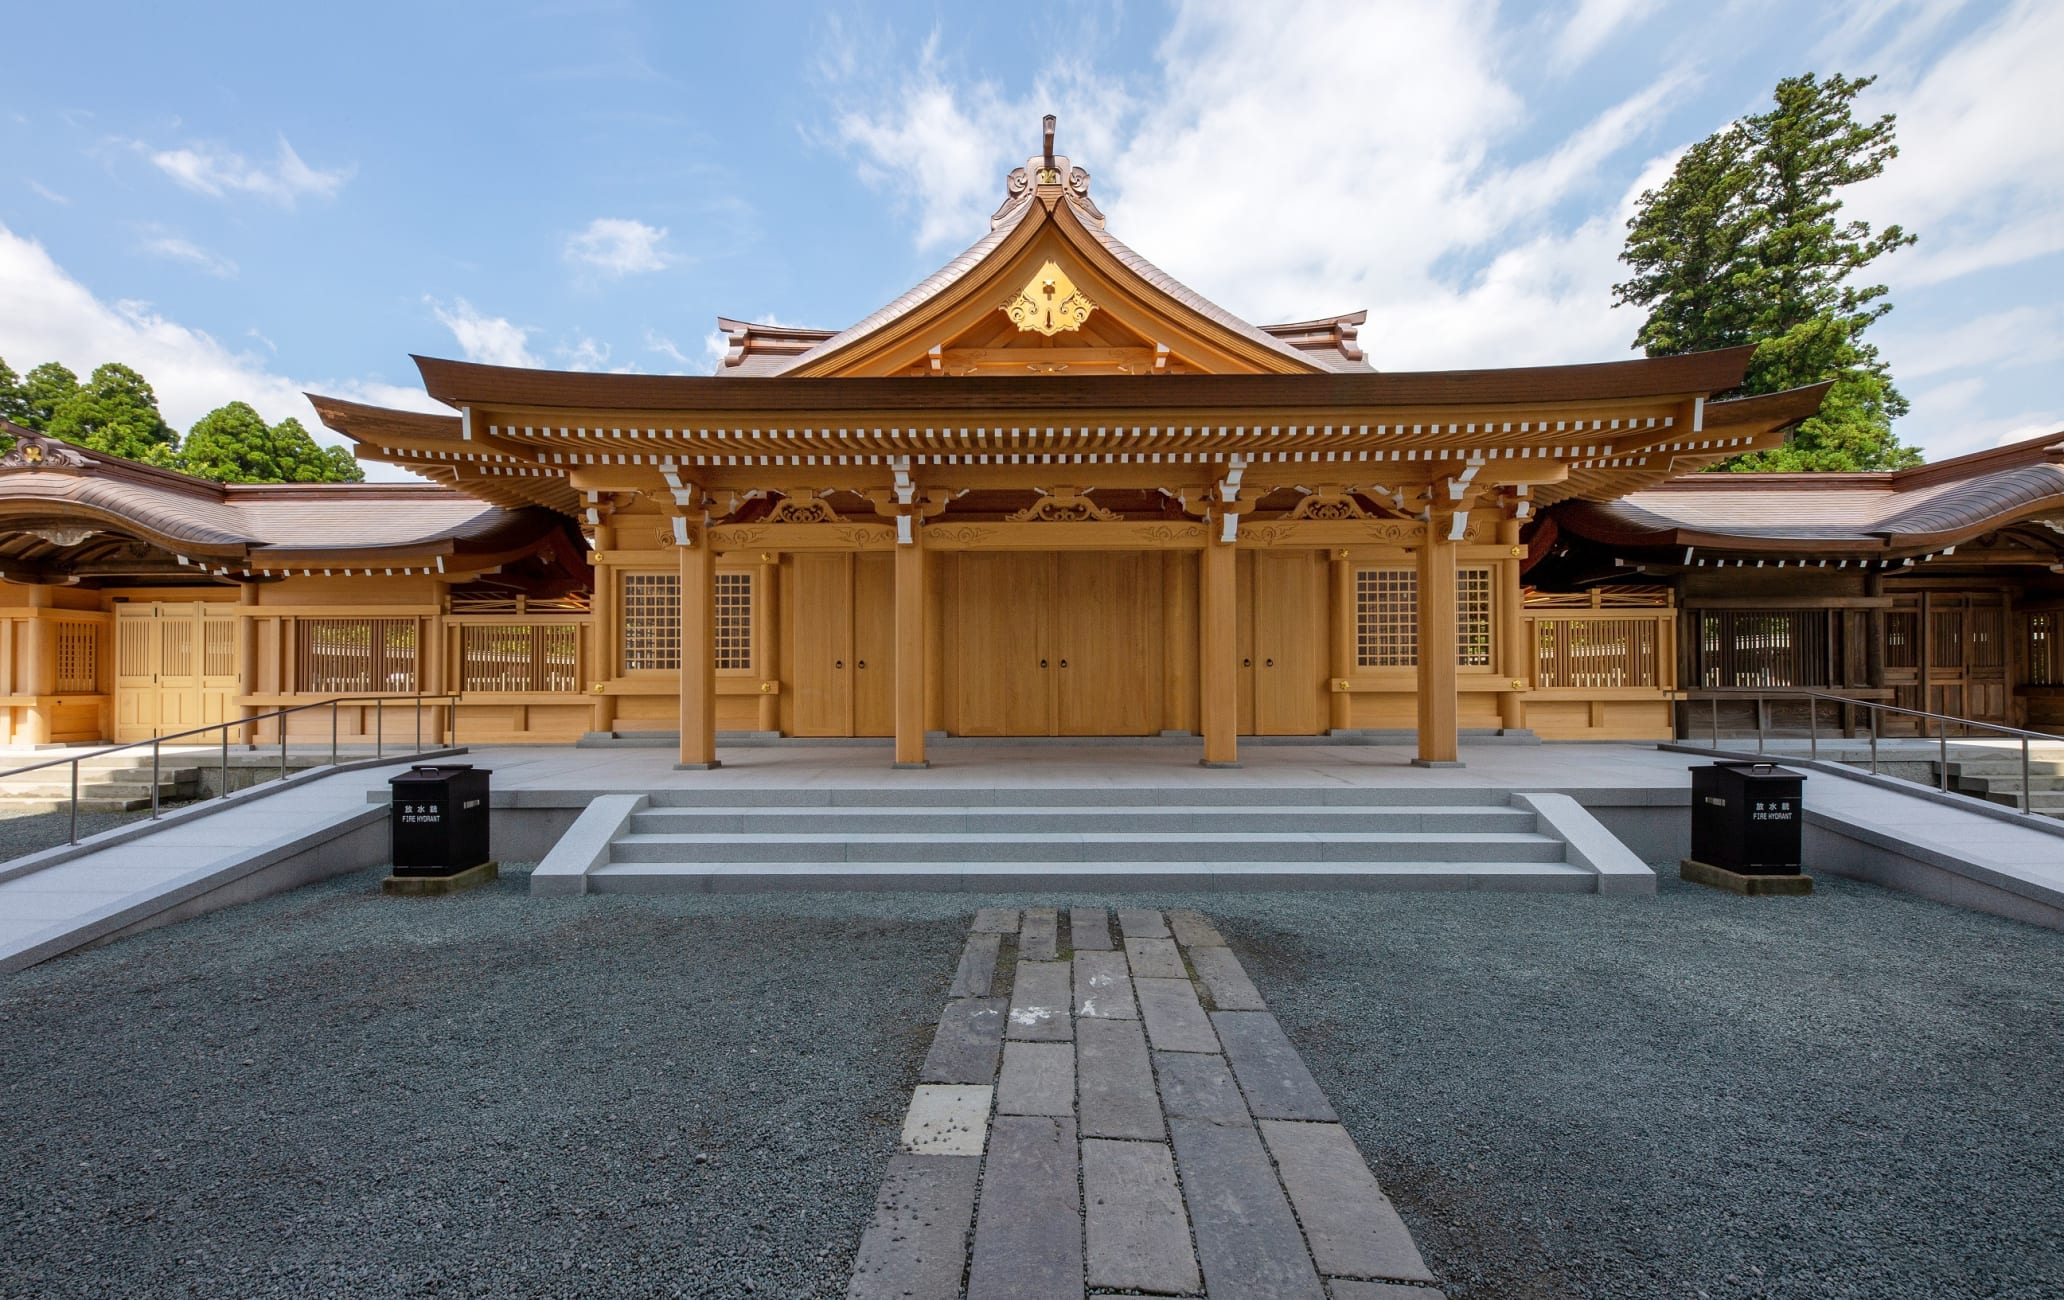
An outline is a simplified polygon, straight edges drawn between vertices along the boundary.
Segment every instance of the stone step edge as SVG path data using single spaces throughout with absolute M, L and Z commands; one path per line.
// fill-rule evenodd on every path
M 580 876 L 531 877 L 531 894 L 542 897 L 621 893 L 919 890 L 941 892 L 1028 892 L 1067 889 L 1105 893 L 1170 890 L 1231 891 L 1324 889 L 1385 889 L 1403 891 L 1511 890 L 1517 892 L 1600 893 L 1598 874 L 1564 863 L 1310 863 L 1275 869 L 1211 863 L 1076 863 L 1058 864 L 1000 864 L 982 869 L 955 863 L 781 864 L 613 864 Z

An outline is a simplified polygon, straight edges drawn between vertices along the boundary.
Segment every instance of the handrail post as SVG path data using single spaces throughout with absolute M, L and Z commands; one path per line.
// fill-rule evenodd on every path
M 1718 703 L 1717 695 L 1709 696 L 1709 707 L 1711 727 L 1711 735 L 1714 749 L 1719 750 Z
M 217 797 L 226 798 L 230 792 L 229 787 L 228 742 L 229 730 L 226 724 L 222 727 L 221 740 L 220 786 Z
M 69 843 L 76 845 L 77 841 L 78 798 L 79 778 L 79 759 L 73 759 L 70 764 L 71 770 L 71 791 Z
M 1809 757 L 1816 761 L 1818 756 L 1817 752 L 1818 730 L 1817 724 L 1818 714 L 1818 699 L 1809 695 L 1808 699 L 1809 711 Z
M 2030 743 L 2028 737 L 2024 735 L 2021 739 L 2021 765 L 2022 789 L 2021 810 L 2025 816 L 2032 812 L 2032 792 L 2030 768 Z
M 422 737 L 422 714 L 423 698 L 419 695 L 414 697 L 413 704 L 415 719 L 415 753 L 419 755 L 423 752 Z
M 1874 703 L 1869 705 L 1871 712 L 1869 716 L 1871 773 L 1874 777 L 1879 774 L 1878 743 L 1880 724 L 1877 714 L 1877 707 Z
M 1754 704 L 1757 736 L 1757 756 L 1764 756 L 1767 752 L 1767 743 L 1765 731 L 1765 699 L 1760 693 L 1756 696 Z
M 382 756 L 383 723 L 383 699 L 375 697 L 375 755 L 376 759 Z
M 1939 750 L 1939 789 L 1943 792 L 1947 792 L 1949 787 L 1949 779 L 1947 755 L 1947 719 L 1945 715 L 1937 715 Z
M 338 715 L 338 701 L 334 699 L 330 702 L 332 717 L 332 734 L 331 767 L 337 766 L 338 760 L 338 732 L 339 728 Z
M 287 739 L 287 733 L 288 729 L 286 720 L 289 710 L 281 710 L 279 716 L 280 748 L 280 779 L 283 783 L 287 777 L 288 760 Z
M 153 744 L 151 784 L 151 820 L 156 820 L 159 815 L 160 765 L 161 738 L 153 738 Z

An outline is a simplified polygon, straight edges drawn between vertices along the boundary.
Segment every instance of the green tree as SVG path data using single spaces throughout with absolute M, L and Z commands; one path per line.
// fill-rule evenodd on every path
M 198 476 L 229 483 L 295 483 L 363 481 L 363 472 L 343 448 L 318 445 L 298 420 L 290 417 L 270 427 L 256 410 L 240 400 L 212 411 L 191 427 L 180 452 L 178 467 Z
M 177 448 L 178 434 L 163 420 L 152 388 L 143 376 L 128 366 L 110 362 L 97 367 L 87 381 L 59 403 L 43 427 L 48 434 L 83 447 L 121 457 L 162 465 L 171 463 Z
M 20 377 L 0 357 L 0 418 L 25 427 L 29 411 L 27 393 L 23 390 Z
M 31 369 L 22 379 L 20 387 L 23 400 L 23 418 L 16 422 L 40 432 L 47 429 L 58 408 L 79 392 L 77 375 L 59 362 L 46 362 Z
M 1854 99 L 1874 79 L 1804 75 L 1779 82 L 1773 110 L 1742 120 L 1689 148 L 1664 186 L 1641 195 L 1622 257 L 1634 275 L 1614 288 L 1616 302 L 1650 310 L 1635 342 L 1653 356 L 1755 343 L 1758 348 L 1738 395 L 1768 393 L 1830 380 L 1835 383 L 1820 414 L 1802 423 L 1787 447 L 1735 458 L 1722 469 L 1876 470 L 1919 464 L 1919 452 L 1898 442 L 1891 424 L 1909 409 L 1875 348 L 1861 338 L 1866 328 L 1890 310 L 1886 286 L 1853 284 L 1851 278 L 1881 255 L 1914 242 L 1915 237 L 1895 224 L 1875 233 L 1865 221 L 1841 221 L 1841 188 L 1877 176 L 1898 152 L 1892 114 L 1864 124 L 1854 118 Z

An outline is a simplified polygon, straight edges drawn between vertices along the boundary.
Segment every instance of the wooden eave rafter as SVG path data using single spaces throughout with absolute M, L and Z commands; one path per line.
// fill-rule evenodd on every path
M 579 502 L 559 472 L 540 466 L 536 451 L 476 429 L 476 438 L 467 438 L 462 417 L 392 410 L 308 393 L 324 425 L 354 441 L 357 460 L 393 464 L 484 501 L 510 509 L 537 505 L 570 516 L 576 514 Z

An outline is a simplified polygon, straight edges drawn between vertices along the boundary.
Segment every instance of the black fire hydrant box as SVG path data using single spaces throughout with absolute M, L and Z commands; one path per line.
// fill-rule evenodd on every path
M 1808 892 L 1811 880 L 1802 874 L 1803 774 L 1768 762 L 1724 761 L 1692 770 L 1692 853 L 1685 865 L 1686 878 L 1747 892 Z M 1763 888 L 1743 888 L 1736 880 L 1767 879 Z M 1713 868 L 1721 875 L 1735 880 L 1713 878 Z
M 392 860 L 396 877 L 447 877 L 486 864 L 490 858 L 489 771 L 464 764 L 417 766 L 390 779 L 391 797 Z

